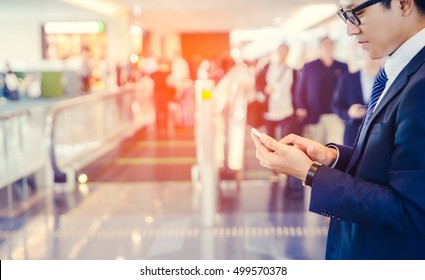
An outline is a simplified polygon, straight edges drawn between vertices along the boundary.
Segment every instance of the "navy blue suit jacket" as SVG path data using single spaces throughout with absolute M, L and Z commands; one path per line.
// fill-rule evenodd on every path
M 425 47 L 409 63 L 397 77 L 382 100 L 377 106 L 370 120 L 363 124 L 354 148 L 339 145 L 340 157 L 335 168 L 324 166 L 319 168 L 313 180 L 310 205 L 310 211 L 331 217 L 326 252 L 327 259 L 425 259 L 425 84 Z
M 333 113 L 331 106 L 334 92 L 336 84 L 340 76 L 348 71 L 348 67 L 346 63 L 335 60 L 330 67 L 326 67 L 320 58 L 305 64 L 301 72 L 295 95 L 295 108 L 302 108 L 307 110 L 307 116 L 304 121 L 307 124 L 314 124 L 318 123 L 319 119 L 322 114 Z
M 368 104 L 364 101 L 362 88 L 360 71 L 356 71 L 358 72 L 350 73 L 348 72 L 342 75 L 337 84 L 333 98 L 332 107 L 333 111 L 343 120 L 345 125 L 344 138 L 344 145 L 353 146 L 361 124 L 363 119 L 354 119 L 348 116 L 348 111 L 350 107 L 354 104 L 360 104 L 364 105 Z

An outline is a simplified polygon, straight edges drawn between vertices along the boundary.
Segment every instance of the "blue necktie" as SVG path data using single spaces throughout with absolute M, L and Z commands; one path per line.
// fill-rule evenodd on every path
M 372 90 L 371 98 L 369 102 L 366 117 L 366 121 L 369 120 L 373 113 L 375 107 L 385 87 L 386 81 L 387 83 L 388 78 L 385 72 L 384 68 L 382 68 L 377 77 L 374 83 Z

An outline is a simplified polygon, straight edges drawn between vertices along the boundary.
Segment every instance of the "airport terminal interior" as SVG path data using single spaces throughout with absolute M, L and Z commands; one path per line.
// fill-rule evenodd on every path
M 80 1 L 43 0 L 1 1 L 0 6 L 0 36 L 8 39 L 1 43 L 0 65 L 0 260 L 153 260 L 177 259 L 188 260 L 324 260 L 329 218 L 309 212 L 310 189 L 302 186 L 300 180 L 270 171 L 259 164 L 251 134 L 253 126 L 266 133 L 266 126 L 253 120 L 250 103 L 255 99 L 255 69 L 266 58 L 273 55 L 281 42 L 291 45 L 287 63 L 298 71 L 304 62 L 318 55 L 318 39 L 325 35 L 335 39 L 335 56 L 348 62 L 354 57 L 347 47 L 351 42 L 343 39 L 345 30 L 337 15 L 335 1 L 302 1 L 309 5 L 298 6 L 290 1 L 271 1 L 261 17 L 247 1 L 252 17 L 243 18 L 245 0 L 226 6 L 226 1 L 209 1 L 212 11 L 195 1 L 181 1 L 188 6 L 178 8 L 155 1 L 113 1 L 96 1 L 105 5 L 81 7 Z M 298 11 L 302 12 L 301 21 L 289 21 Z M 255 27 L 247 24 L 266 19 L 271 23 L 255 22 Z M 312 14 L 318 17 L 307 24 Z M 164 19 L 172 17 L 174 24 Z
M 246 138 L 247 150 L 245 171 L 257 178 L 244 178 L 237 187 L 234 180 L 223 180 L 218 187 L 213 223 L 204 226 L 202 214 L 202 189 L 198 189 L 191 180 L 191 168 L 196 159 L 193 129 L 178 129 L 171 131 L 158 130 L 153 127 L 146 127 L 124 142 L 113 151 L 95 162 L 104 166 L 87 173 L 90 182 L 67 192 L 58 185 L 48 194 L 32 195 L 26 202 L 25 208 L 2 217 L 0 251 L 2 259 L 323 259 L 328 219 L 308 212 L 307 197 L 310 193 L 288 192 L 284 179 L 273 183 L 255 161 L 253 148 L 250 139 Z M 127 164 L 119 163 L 131 160 L 135 162 Z

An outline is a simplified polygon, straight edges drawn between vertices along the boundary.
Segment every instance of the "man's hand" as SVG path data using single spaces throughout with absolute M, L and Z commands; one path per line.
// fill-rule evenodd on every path
M 352 105 L 351 105 L 347 113 L 350 118 L 355 119 L 360 119 L 364 117 L 366 115 L 367 111 L 367 107 L 361 104 L 354 104 Z
M 277 173 L 282 173 L 296 177 L 304 181 L 308 171 L 313 161 L 300 149 L 277 141 L 264 133 L 260 133 L 260 137 L 256 136 L 253 132 L 250 132 L 256 146 L 256 156 L 262 166 L 270 169 Z
M 278 142 L 288 145 L 292 145 L 297 148 L 304 152 L 312 161 L 316 161 L 323 164 L 330 166 L 334 163 L 338 155 L 338 153 L 335 149 L 327 147 L 319 143 L 303 137 L 293 134 L 289 134 L 283 138 Z
M 306 118 L 308 114 L 307 110 L 302 108 L 298 108 L 300 109 L 296 109 L 295 113 L 297 117 L 301 119 L 301 120 Z

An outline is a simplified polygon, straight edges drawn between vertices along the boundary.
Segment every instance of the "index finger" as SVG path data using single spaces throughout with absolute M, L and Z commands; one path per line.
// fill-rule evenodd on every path
M 303 139 L 306 139 L 295 134 L 288 134 L 279 141 L 281 143 L 289 145 L 302 145 L 303 143 Z
M 293 145 L 303 151 L 306 152 L 308 147 L 312 145 L 315 145 L 315 142 L 311 140 L 300 136 L 295 134 L 289 134 L 282 139 L 278 142 L 289 145 Z

